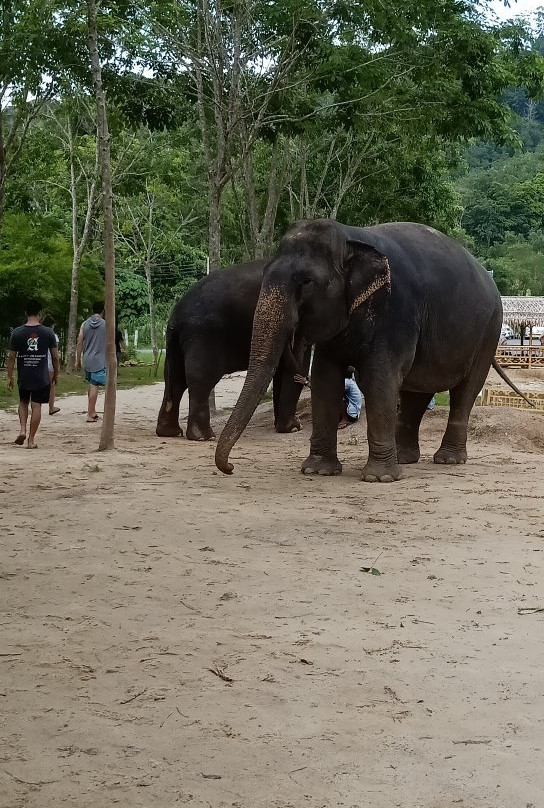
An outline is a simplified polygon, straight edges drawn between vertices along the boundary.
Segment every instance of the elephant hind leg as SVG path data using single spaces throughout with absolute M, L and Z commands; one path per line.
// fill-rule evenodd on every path
M 214 387 L 221 377 L 211 383 L 207 381 L 189 385 L 189 411 L 187 425 L 186 436 L 188 440 L 201 441 L 213 440 L 216 436 L 211 426 L 210 417 L 210 407 L 209 398 Z
M 163 399 L 157 420 L 156 435 L 163 437 L 172 437 L 183 436 L 183 431 L 179 424 L 179 411 L 181 399 L 187 387 L 183 352 L 176 351 L 171 346 L 166 353 L 164 369 L 165 387 Z
M 221 379 L 225 371 L 225 363 L 222 357 L 221 345 L 216 345 L 195 343 L 191 347 L 186 360 L 188 389 L 189 393 L 189 409 L 186 434 L 187 440 L 204 441 L 216 439 L 210 421 L 210 395 L 215 386 Z
M 485 362 L 480 362 L 477 368 L 473 368 L 471 374 L 450 390 L 450 409 L 448 423 L 439 449 L 434 456 L 434 462 L 440 464 L 461 464 L 466 463 L 467 457 L 466 447 L 469 415 L 478 394 L 484 385 L 491 361 Z
M 422 418 L 431 399 L 433 394 L 400 391 L 400 407 L 397 418 L 396 433 L 397 459 L 400 464 L 417 463 L 420 457 L 419 436 L 419 430 Z

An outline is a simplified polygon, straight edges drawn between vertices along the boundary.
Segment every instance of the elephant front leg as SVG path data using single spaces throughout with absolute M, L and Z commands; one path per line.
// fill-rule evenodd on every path
M 294 380 L 294 373 L 300 374 L 305 377 L 308 375 L 311 357 L 311 345 L 306 348 L 305 343 L 301 342 L 294 350 L 297 367 L 292 367 L 290 362 L 283 356 L 273 381 L 274 417 L 275 430 L 279 433 L 289 433 L 301 430 L 301 423 L 296 413 L 298 403 L 303 386 Z
M 342 466 L 337 456 L 337 432 L 344 391 L 344 372 L 342 366 L 325 355 L 318 345 L 315 350 L 312 372 L 311 391 L 313 428 L 310 444 L 310 454 L 302 464 L 301 471 L 305 474 L 317 474 L 327 476 L 339 475 L 342 471 Z
M 367 422 L 367 429 L 369 452 L 368 461 L 363 469 L 361 479 L 366 482 L 391 482 L 401 479 L 401 469 L 398 462 L 395 438 L 395 428 L 397 416 L 397 404 L 398 388 L 391 385 L 385 386 L 378 386 L 374 385 L 364 390 Z

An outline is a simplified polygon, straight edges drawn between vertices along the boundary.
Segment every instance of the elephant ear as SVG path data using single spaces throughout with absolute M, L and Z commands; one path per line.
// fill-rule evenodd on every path
M 346 291 L 349 316 L 381 288 L 385 287 L 389 293 L 391 289 L 391 276 L 389 264 L 386 256 L 367 243 L 357 240 L 350 239 L 346 242 L 351 250 L 347 258 Z

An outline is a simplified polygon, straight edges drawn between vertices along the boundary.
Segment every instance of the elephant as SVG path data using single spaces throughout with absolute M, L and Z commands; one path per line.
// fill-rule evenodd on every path
M 248 369 L 253 318 L 259 294 L 265 260 L 256 260 L 212 272 L 189 289 L 173 309 L 167 326 L 165 364 L 164 369 L 165 391 L 156 426 L 156 434 L 165 437 L 183 436 L 183 431 L 179 424 L 179 410 L 181 398 L 187 388 L 189 393 L 189 411 L 186 434 L 189 440 L 208 440 L 216 438 L 210 423 L 209 394 L 224 374 Z M 293 380 L 294 373 L 307 373 L 311 352 L 302 340 L 284 350 L 274 377 L 273 392 L 275 426 L 276 432 L 292 432 L 302 428 L 295 412 L 302 387 Z
M 315 345 L 311 381 L 313 427 L 309 454 L 300 469 L 307 474 L 336 475 L 343 470 L 337 455 L 337 430 L 347 365 L 355 366 L 366 405 L 368 458 L 361 477 L 366 482 L 391 482 L 401 478 L 401 465 L 419 461 L 419 428 L 426 407 L 436 392 L 450 390 L 450 418 L 433 462 L 444 464 L 466 463 L 467 419 L 491 365 L 519 395 L 524 395 L 513 385 L 494 359 L 502 322 L 502 301 L 493 279 L 462 245 L 428 225 L 398 221 L 361 228 L 343 225 L 331 219 L 295 222 L 284 236 L 277 251 L 265 268 L 254 320 L 249 367 L 243 389 L 216 445 L 216 465 L 223 473 L 233 473 L 228 454 L 244 430 L 277 365 L 284 345 L 297 333 Z

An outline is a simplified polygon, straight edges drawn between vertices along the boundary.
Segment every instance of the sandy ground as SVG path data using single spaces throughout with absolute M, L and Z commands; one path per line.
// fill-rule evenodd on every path
M 467 466 L 438 468 L 430 462 L 445 424 L 446 412 L 425 415 L 420 464 L 406 468 L 404 479 L 392 485 L 363 485 L 358 478 L 366 453 L 364 422 L 340 433 L 341 478 L 306 478 L 298 470 L 307 450 L 309 424 L 296 436 L 277 436 L 271 430 L 270 414 L 261 410 L 234 451 L 235 475 L 224 478 L 213 467 L 214 445 L 156 438 L 153 429 L 163 390 L 158 386 L 119 393 L 117 451 L 97 454 L 98 426 L 84 424 L 84 399 L 63 399 L 57 417 L 44 416 L 36 453 L 14 446 L 16 416 L 0 412 L 2 468 L 0 526 L 0 805 L 12 808 L 100 807 L 307 808 L 539 808 L 544 805 L 543 612 L 520 613 L 520 609 L 544 606 L 544 416 L 533 412 L 485 408 L 474 410 Z M 217 402 L 226 406 L 236 397 L 241 378 L 222 381 Z M 365 573 L 361 567 L 375 567 L 382 575 Z

